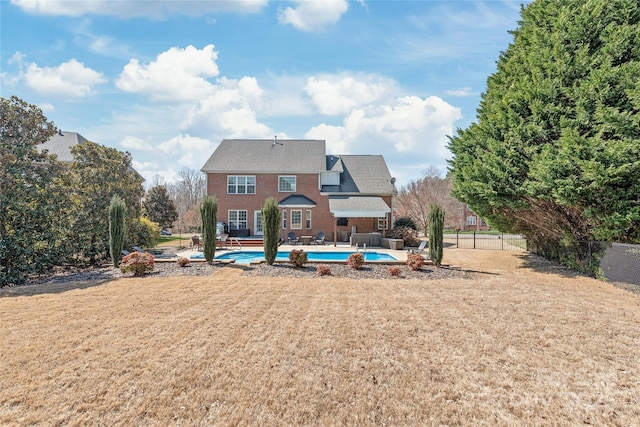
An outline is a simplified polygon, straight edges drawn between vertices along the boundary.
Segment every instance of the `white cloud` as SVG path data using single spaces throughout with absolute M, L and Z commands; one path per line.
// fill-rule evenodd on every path
M 158 55 L 155 61 L 141 65 L 137 58 L 131 59 L 124 68 L 116 82 L 116 86 L 126 92 L 149 94 L 152 100 L 171 101 L 196 100 L 213 92 L 214 87 L 206 78 L 217 76 L 219 71 L 216 61 L 217 53 L 214 49 L 214 45 L 210 44 L 200 50 L 192 46 L 182 49 L 174 47 Z
M 454 122 L 462 117 L 460 109 L 447 103 L 440 98 L 432 96 L 423 99 L 415 96 L 400 97 L 391 105 L 370 106 L 353 110 L 345 119 L 342 126 L 319 125 L 309 130 L 304 137 L 311 138 L 326 139 L 330 151 L 335 154 L 366 154 L 381 153 L 390 161 L 400 158 L 414 162 L 419 162 L 423 159 L 430 158 L 434 164 L 443 162 L 449 154 L 447 147 L 447 135 L 452 135 Z
M 181 129 L 200 134 L 218 133 L 227 138 L 256 138 L 268 136 L 273 134 L 273 130 L 267 126 L 257 121 L 256 112 L 262 105 L 262 96 L 263 92 L 255 78 L 249 77 L 244 77 L 239 80 L 223 78 L 219 79 L 211 94 L 205 98 L 200 100 L 198 104 L 192 108 L 180 125 Z
M 289 7 L 280 12 L 278 19 L 281 24 L 289 24 L 299 30 L 310 32 L 315 32 L 323 30 L 326 27 L 339 21 L 341 17 L 349 8 L 347 0 L 294 0 L 295 8 Z
M 39 108 L 44 112 L 51 112 L 55 111 L 55 107 L 53 104 L 49 103 L 43 103 L 39 105 Z
M 84 97 L 91 94 L 95 85 L 107 82 L 103 74 L 84 66 L 84 64 L 72 58 L 71 60 L 62 64 L 57 67 L 40 67 L 34 63 L 28 64 L 22 76 L 28 87 L 35 90 L 40 93 L 50 95 L 56 95 L 68 98 Z
M 472 93 L 472 88 L 470 87 L 461 87 L 463 88 L 459 88 L 448 90 L 446 90 L 445 93 L 452 96 L 461 97 L 465 97 L 474 95 L 474 93 Z
M 143 140 L 143 139 L 131 136 L 126 136 L 120 141 L 120 145 L 124 148 L 129 150 L 148 151 L 153 151 L 154 147 L 151 143 Z
M 304 89 L 311 98 L 314 105 L 318 108 L 319 112 L 325 115 L 337 115 L 347 113 L 355 108 L 370 104 L 390 95 L 397 88 L 395 81 L 377 76 L 360 76 L 355 77 L 343 75 L 337 76 L 310 77 Z
M 52 0 L 11 0 L 12 4 L 16 5 L 28 13 L 46 15 L 80 16 L 86 14 L 114 16 L 120 18 L 132 18 L 137 17 L 155 19 L 162 19 L 172 15 L 200 16 L 215 13 L 258 13 L 267 5 L 268 0 L 237 0 L 215 1 L 183 1 L 169 0 L 147 1 L 98 0 L 86 1 Z
M 158 145 L 158 150 L 166 154 L 166 157 L 172 159 L 172 162 L 182 167 L 187 167 L 195 169 L 199 169 L 209 157 L 213 151 L 215 146 L 209 139 L 194 137 L 187 134 L 181 134 L 173 138 Z

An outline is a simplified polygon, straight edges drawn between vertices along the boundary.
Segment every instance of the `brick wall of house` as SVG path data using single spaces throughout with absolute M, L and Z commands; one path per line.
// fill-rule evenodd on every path
M 256 176 L 256 194 L 227 194 L 227 176 L 233 174 L 213 174 L 209 173 L 207 181 L 207 194 L 216 196 L 218 200 L 218 221 L 229 223 L 228 210 L 247 210 L 247 221 L 250 234 L 254 235 L 255 211 L 260 211 L 267 198 L 273 197 L 279 202 L 288 196 L 294 194 L 300 194 L 304 195 L 316 203 L 316 207 L 308 208 L 287 208 L 287 229 L 281 229 L 280 237 L 284 239 L 290 231 L 294 231 L 297 236 L 308 235 L 316 236 L 318 232 L 324 231 L 326 235 L 326 240 L 334 241 L 334 219 L 329 210 L 329 204 L 328 197 L 321 195 L 318 186 L 318 174 L 296 174 L 296 192 L 278 192 L 278 174 L 246 174 Z M 337 227 L 337 237 L 340 242 L 345 235 L 347 240 L 351 233 L 352 226 L 356 226 L 357 232 L 378 232 L 378 218 L 350 218 L 347 227 Z M 302 229 L 291 229 L 291 210 L 302 210 Z M 307 209 L 312 210 L 312 228 L 307 230 L 306 223 Z M 387 205 L 391 206 L 391 196 L 382 196 Z M 241 172 L 234 175 L 243 175 Z

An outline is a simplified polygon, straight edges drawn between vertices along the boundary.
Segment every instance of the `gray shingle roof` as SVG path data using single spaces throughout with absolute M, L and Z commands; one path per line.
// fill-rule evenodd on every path
M 379 155 L 340 155 L 344 171 L 341 175 L 341 181 L 339 186 L 322 186 L 322 193 L 384 194 L 392 194 L 395 188 L 390 174 L 383 156 Z
M 74 158 L 71 152 L 71 147 L 87 141 L 88 140 L 76 132 L 62 131 L 55 135 L 46 142 L 40 146 L 40 150 L 48 150 L 48 153 L 57 155 L 58 161 L 65 162 L 73 162 Z
M 315 206 L 317 205 L 314 201 L 303 195 L 299 194 L 293 194 L 295 195 L 290 195 L 286 197 L 278 203 L 278 206 L 286 206 L 290 207 L 299 206 Z
M 224 139 L 201 169 L 202 172 L 217 173 L 316 173 L 326 170 L 325 147 L 325 140 L 278 140 L 275 145 L 273 140 L 230 140 Z

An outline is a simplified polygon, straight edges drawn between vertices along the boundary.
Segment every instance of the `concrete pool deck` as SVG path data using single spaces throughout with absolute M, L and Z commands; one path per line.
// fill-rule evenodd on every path
M 339 242 L 334 248 L 333 242 L 328 242 L 324 245 L 305 245 L 299 244 L 297 245 L 283 244 L 279 246 L 279 251 L 288 252 L 294 249 L 301 249 L 307 252 L 356 252 L 356 248 L 348 243 Z M 405 263 L 407 259 L 407 249 L 398 250 L 394 249 L 389 249 L 378 247 L 367 247 L 365 251 L 384 253 L 392 256 L 400 262 Z M 231 249 L 216 249 L 216 256 L 232 252 L 245 251 L 264 251 L 264 246 L 248 246 L 246 247 L 234 247 Z M 192 262 L 205 261 L 204 259 L 190 259 L 191 255 L 197 254 L 201 254 L 202 250 L 187 249 L 177 253 L 178 256 L 189 258 Z M 365 250 L 361 247 L 357 247 L 359 252 L 363 252 Z

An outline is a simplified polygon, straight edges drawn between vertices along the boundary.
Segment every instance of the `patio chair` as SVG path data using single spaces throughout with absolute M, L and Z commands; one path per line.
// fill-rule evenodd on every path
M 411 248 L 406 252 L 409 253 L 422 254 L 425 250 L 426 244 L 427 246 L 428 241 L 424 240 L 422 240 L 420 244 L 417 248 Z
M 195 235 L 196 236 L 192 236 L 191 241 L 192 241 L 191 244 L 192 248 L 199 251 L 202 250 L 202 243 L 199 236 Z
M 218 236 L 219 244 L 219 245 L 221 249 L 223 248 L 227 249 L 227 244 L 229 236 L 228 234 L 223 233 Z
M 298 237 L 296 236 L 295 232 L 289 232 L 288 235 L 288 243 L 292 245 L 297 245 L 299 241 Z
M 324 245 L 325 243 L 325 233 L 322 231 L 318 233 L 314 241 L 314 244 L 319 245 Z

